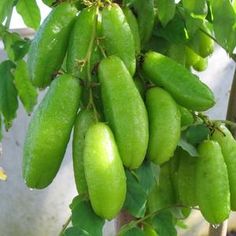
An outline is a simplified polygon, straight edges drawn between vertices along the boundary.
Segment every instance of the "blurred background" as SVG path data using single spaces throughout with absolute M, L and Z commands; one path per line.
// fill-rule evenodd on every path
M 6 182 L 0 182 L 0 236 L 54 236 L 58 235 L 63 225 L 70 215 L 69 205 L 74 196 L 76 196 L 76 191 L 74 183 L 71 154 L 71 143 L 69 143 L 66 155 L 59 172 L 53 182 L 47 189 L 41 190 L 31 190 L 26 187 L 23 181 L 21 172 L 22 150 L 26 131 L 30 118 L 26 113 L 21 105 L 12 128 L 9 132 L 4 132 L 4 137 L 1 145 L 2 149 L 0 156 L 0 165 L 6 171 L 8 178 Z M 232 80 L 235 68 L 234 62 L 230 60 L 223 50 L 216 48 L 216 50 L 209 60 L 209 68 L 204 72 L 199 74 L 201 79 L 213 89 L 217 103 L 215 107 L 207 113 L 213 119 L 225 119 L 229 94 Z M 188 228 L 183 230 L 179 230 L 179 234 L 183 236 L 196 236 L 207 235 L 208 225 L 203 219 L 197 210 L 186 221 Z M 11 28 L 21 32 L 25 37 L 33 36 L 33 32 L 24 28 L 24 24 L 20 16 L 14 11 Z M 115 235 L 114 230 L 114 222 L 109 222 L 104 229 L 104 235 L 109 236 Z M 38 1 L 41 11 L 42 21 L 50 10 L 50 9 Z M 0 61 L 4 60 L 5 56 L 2 43 L 0 41 Z M 229 224 L 229 228 L 236 227 L 235 218 L 232 214 Z M 40 94 L 39 102 L 43 95 L 44 94 Z

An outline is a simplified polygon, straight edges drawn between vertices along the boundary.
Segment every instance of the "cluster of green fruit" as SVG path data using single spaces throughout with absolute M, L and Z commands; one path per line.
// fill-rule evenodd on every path
M 181 123 L 189 124 L 184 119 L 188 113 L 208 110 L 215 104 L 212 91 L 185 67 L 169 57 L 158 52 L 146 51 L 144 45 L 148 45 L 151 35 L 143 21 L 141 6 L 134 8 L 136 15 L 128 8 L 123 9 L 116 3 L 96 1 L 83 9 L 78 14 L 74 5 L 67 2 L 62 3 L 55 7 L 41 26 L 32 42 L 28 57 L 28 68 L 33 84 L 39 88 L 49 87 L 45 97 L 37 108 L 29 125 L 24 146 L 23 175 L 27 185 L 31 188 L 44 188 L 52 182 L 60 167 L 73 127 L 73 162 L 76 185 L 79 193 L 88 196 L 95 213 L 106 219 L 113 219 L 121 210 L 125 200 L 127 190 L 125 169 L 138 169 L 146 158 L 161 166 L 161 174 L 169 162 L 174 160 L 177 146 L 181 136 Z M 219 223 L 227 217 L 229 212 L 229 181 L 232 200 L 234 196 L 234 173 L 231 169 L 235 169 L 231 148 L 235 149 L 235 141 L 225 127 L 222 132 L 227 136 L 221 135 L 221 128 L 216 130 L 210 140 L 204 141 L 199 147 L 199 157 L 194 159 L 183 154 L 178 162 L 178 181 L 179 199 L 184 206 L 196 206 L 195 196 L 205 218 L 211 223 Z M 207 57 L 213 50 L 212 40 L 199 30 L 196 40 L 200 44 L 199 50 L 201 57 Z M 192 62 L 189 58 L 186 66 L 198 67 L 204 59 Z M 196 160 L 196 190 L 193 178 L 193 164 Z M 164 180 L 163 184 L 168 187 L 168 180 Z M 228 167 L 229 179 L 223 157 Z
M 236 164 L 235 156 L 236 154 L 236 142 L 229 130 L 222 124 L 216 123 L 210 136 L 209 139 L 203 140 L 198 147 L 198 156 L 194 157 L 188 154 L 187 152 L 180 148 L 176 149 L 174 156 L 170 161 L 161 166 L 159 182 L 156 185 L 150 194 L 148 202 L 150 212 L 156 211 L 171 205 L 183 206 L 184 214 L 190 214 L 188 208 L 199 206 L 200 210 L 207 221 L 213 224 L 219 224 L 229 217 L 230 210 L 235 211 L 236 195 L 235 188 L 236 174 L 235 176 Z

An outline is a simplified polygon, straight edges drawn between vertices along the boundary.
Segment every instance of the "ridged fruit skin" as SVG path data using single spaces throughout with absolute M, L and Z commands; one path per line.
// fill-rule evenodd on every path
M 106 124 L 101 122 L 93 125 L 89 128 L 85 138 L 84 155 L 84 165 L 85 175 L 88 187 L 89 195 L 92 207 L 97 215 L 103 218 L 110 220 L 117 216 L 123 205 L 125 199 L 126 193 L 126 178 L 123 165 L 111 130 Z
M 71 3 L 64 2 L 55 7 L 44 21 L 37 32 L 32 42 L 30 47 L 27 61 L 29 73 L 33 83 L 36 87 L 43 88 L 49 85 L 54 75 L 60 68 L 63 62 L 66 52 L 70 33 L 73 26 L 77 11 L 75 7 L 70 4 Z
M 90 8 L 86 8 L 81 11 L 77 18 L 70 36 L 68 48 L 67 53 L 67 71 L 73 75 L 81 79 L 85 80 L 87 75 L 87 68 L 89 48 L 94 44 L 96 29 L 97 20 L 96 14 L 97 10 L 95 6 Z
M 148 128 L 148 120 L 146 108 L 139 92 L 131 76 L 123 62 L 117 56 L 111 56 L 101 61 L 98 72 L 104 109 L 105 117 L 114 134 L 122 161 L 125 166 L 131 169 L 138 168 L 142 163 L 146 153 L 148 142 L 149 133 Z
M 146 104 L 148 113 L 149 121 L 149 131 L 150 135 L 147 155 L 153 162 L 160 165 L 168 161 L 173 155 L 178 143 L 180 137 L 181 127 L 181 119 L 179 110 L 177 104 L 168 92 L 161 88 L 157 87 L 148 90 L 146 96 Z
M 23 177 L 28 187 L 40 189 L 48 186 L 52 182 L 58 171 L 65 153 L 68 141 L 69 141 L 70 135 L 76 116 L 76 114 L 79 108 L 81 91 L 79 81 L 71 76 L 64 74 L 55 79 L 52 83 L 47 93 L 35 112 L 30 122 L 26 135 L 23 156 Z
M 85 141 L 85 136 L 90 126 L 94 124 L 96 120 L 94 114 L 95 113 L 91 110 L 86 110 L 86 109 L 80 111 L 75 121 L 73 135 L 72 149 L 73 159 L 73 165 L 75 181 L 77 190 L 79 194 L 87 194 L 88 192 L 86 180 L 84 170 L 84 163 L 83 156 Z
M 196 189 L 197 199 L 201 213 L 208 222 L 212 224 L 219 224 L 229 217 L 230 209 L 230 196 L 229 183 L 227 169 L 221 149 L 220 145 L 216 142 L 211 140 L 205 140 L 199 145 L 198 150 L 199 155 L 197 163 L 196 176 Z
M 179 105 L 179 107 L 178 105 L 180 111 L 181 117 L 181 125 L 182 127 L 190 125 L 194 123 L 194 119 L 193 115 L 190 110 L 186 109 L 186 108 Z
M 135 46 L 134 38 L 132 32 L 124 14 L 121 8 L 117 4 L 113 4 L 103 8 L 102 13 L 102 18 L 101 29 L 103 38 L 103 42 L 105 50 L 108 56 L 113 55 L 120 57 L 126 66 L 131 75 L 134 75 L 136 69 Z
M 175 191 L 174 184 L 172 180 L 170 162 L 168 162 L 161 166 L 160 171 L 159 178 L 159 182 L 156 183 L 150 192 L 148 196 L 147 204 L 148 212 L 151 213 L 162 209 L 176 204 L 176 196 Z
M 135 47 L 136 56 L 140 54 L 141 46 L 140 36 L 139 32 L 139 28 L 137 20 L 132 11 L 127 7 L 125 7 L 124 9 L 123 7 L 123 12 L 130 27 L 131 31 L 133 35 Z
M 184 67 L 173 60 L 159 53 L 155 52 L 148 52 L 144 57 L 144 61 L 142 67 L 144 75 L 149 79 L 155 84 L 162 87 L 172 95 L 176 102 L 185 107 L 191 110 L 198 111 L 203 111 L 208 109 L 212 107 L 215 103 L 214 95 L 211 90 L 194 75 Z
M 231 206 L 231 210 L 236 211 L 236 142 L 230 131 L 223 125 L 220 125 L 214 132 L 211 138 L 212 140 L 216 141 L 220 144 L 224 159 L 227 167 L 229 180 L 230 190 Z
M 178 192 L 179 202 L 185 206 L 193 207 L 197 205 L 198 205 L 197 199 L 196 196 L 196 173 L 197 161 L 197 157 L 193 157 L 189 155 L 186 151 L 181 150 L 178 154 L 180 159 L 178 173 L 177 178 Z

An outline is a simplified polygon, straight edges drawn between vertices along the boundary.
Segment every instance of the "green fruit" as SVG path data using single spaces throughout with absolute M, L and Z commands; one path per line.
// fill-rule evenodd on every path
M 161 168 L 159 178 L 159 183 L 156 183 L 156 184 L 150 192 L 148 196 L 147 204 L 148 212 L 151 213 L 171 206 L 175 204 L 176 202 L 176 196 L 175 191 L 172 180 L 170 164 L 169 162 L 168 162 L 161 166 Z
M 83 156 L 85 141 L 85 136 L 90 126 L 95 123 L 96 120 L 93 111 L 89 110 L 81 110 L 78 115 L 75 122 L 74 126 L 73 141 L 73 164 L 75 181 L 77 190 L 79 194 L 85 194 L 88 192 L 87 187 L 84 170 L 84 163 Z
M 121 59 L 115 56 L 111 56 L 101 61 L 98 72 L 101 88 L 102 98 L 104 109 L 105 117 L 113 132 L 117 143 L 122 160 L 125 166 L 131 169 L 138 168 L 144 160 L 148 143 L 148 120 L 145 106 L 132 78 Z
M 55 8 L 51 12 L 40 27 L 35 36 L 32 42 L 29 50 L 28 59 L 28 67 L 31 78 L 34 85 L 41 88 L 44 88 L 49 85 L 52 79 L 57 72 L 61 66 L 66 53 L 70 32 L 73 26 L 77 10 L 69 3 L 65 2 L 60 4 Z
M 205 58 L 213 53 L 214 49 L 214 42 L 207 34 L 211 35 L 211 32 L 205 24 L 203 24 L 201 28 L 197 31 L 188 43 L 188 46 L 196 53 L 203 58 Z
M 49 185 L 53 180 L 58 171 L 65 153 L 68 141 L 69 141 L 70 135 L 79 106 L 80 94 L 81 93 L 79 81 L 69 75 L 64 74 L 55 79 L 52 83 L 45 97 L 36 110 L 27 130 L 24 147 L 23 168 L 23 176 L 28 187 L 33 188 L 43 188 Z
M 145 224 L 143 229 L 144 235 L 145 236 L 158 236 L 158 235 L 154 228 L 150 225 Z
M 197 63 L 193 65 L 194 70 L 199 71 L 197 72 L 201 72 L 207 69 L 208 64 L 208 60 L 209 59 L 205 58 L 200 57 L 198 62 Z
M 169 93 L 162 89 L 157 87 L 147 90 L 146 100 L 146 104 L 149 116 L 150 134 L 148 149 L 147 155 L 153 162 L 159 165 L 169 160 L 173 155 L 179 141 L 181 128 L 180 113 L 176 103 Z
M 96 17 L 97 7 L 92 7 L 90 8 L 86 8 L 80 12 L 75 23 L 70 37 L 69 44 L 67 52 L 67 71 L 73 75 L 81 79 L 85 80 L 87 77 L 87 68 L 90 58 L 88 58 L 90 54 L 90 50 L 92 50 L 95 39 L 96 30 L 96 26 L 97 22 Z M 92 67 L 89 71 L 91 72 Z
M 190 67 L 198 63 L 201 57 L 197 54 L 190 48 L 189 47 L 185 47 L 185 52 L 186 64 L 185 62 L 186 66 L 186 67 Z
M 194 206 L 198 205 L 196 197 L 196 177 L 195 177 L 197 162 L 197 157 L 193 157 L 189 155 L 186 151 L 182 150 L 180 151 L 182 152 L 178 153 L 180 159 L 178 173 L 177 179 L 178 185 L 178 194 L 180 203 L 184 205 L 185 206 Z
M 159 181 L 160 197 L 162 198 L 162 203 L 166 204 L 165 205 L 165 207 L 168 206 L 174 205 L 176 202 L 176 196 L 175 191 L 172 180 L 171 175 L 171 169 L 170 162 L 167 162 L 161 166 L 160 172 Z
M 85 175 L 88 187 L 89 195 L 92 207 L 97 215 L 106 219 L 111 220 L 118 214 L 122 207 L 125 199 L 126 193 L 126 178 L 124 170 L 116 144 L 112 133 L 110 129 L 106 124 L 102 123 L 97 123 L 89 127 L 85 137 L 84 156 L 84 165 Z
M 230 198 L 229 183 L 227 169 L 221 150 L 220 145 L 214 141 L 206 140 L 201 143 L 198 149 L 199 155 L 197 163 L 196 178 L 196 191 L 198 204 L 201 211 L 204 217 L 209 223 L 214 224 L 219 224 L 229 217 L 230 209 Z
M 178 63 L 184 65 L 185 65 L 186 58 L 185 53 L 186 47 L 184 45 L 180 44 L 171 44 L 168 49 L 168 53 L 167 54 L 170 58 L 174 60 Z
M 135 16 L 134 15 L 131 10 L 127 7 L 123 8 L 123 11 L 127 21 L 130 27 L 131 31 L 133 35 L 134 40 L 135 48 L 136 55 L 139 55 L 140 53 L 141 42 L 140 41 L 139 28 L 138 23 Z
M 232 210 L 236 211 L 236 142 L 234 138 L 230 132 L 224 125 L 220 125 L 214 132 L 211 138 L 211 139 L 216 141 L 220 144 L 221 148 L 228 171 L 229 182 L 230 188 L 231 208 Z
M 178 106 L 181 114 L 181 127 L 184 127 L 190 125 L 194 123 L 194 118 L 192 112 L 185 108 L 186 107 Z
M 102 10 L 102 34 L 104 38 L 103 42 L 106 52 L 108 56 L 113 55 L 120 57 L 126 66 L 132 76 L 135 72 L 136 68 L 135 49 L 135 44 L 133 35 L 129 25 L 121 8 L 117 4 L 113 4 L 106 7 Z
M 151 80 L 155 84 L 162 87 L 171 94 L 176 101 L 181 105 L 189 109 L 196 111 L 201 111 L 206 110 L 215 105 L 214 96 L 211 90 L 194 75 L 182 66 L 171 59 L 165 56 L 155 52 L 150 52 L 145 55 L 143 66 L 143 71 L 147 78 Z

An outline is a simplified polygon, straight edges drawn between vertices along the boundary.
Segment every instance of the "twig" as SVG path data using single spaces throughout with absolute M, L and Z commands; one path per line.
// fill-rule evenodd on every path
M 60 230 L 59 236 L 63 236 L 63 234 L 66 229 L 70 223 L 71 221 L 72 216 L 70 214 L 70 216 L 67 220 L 63 226 L 61 232 Z

